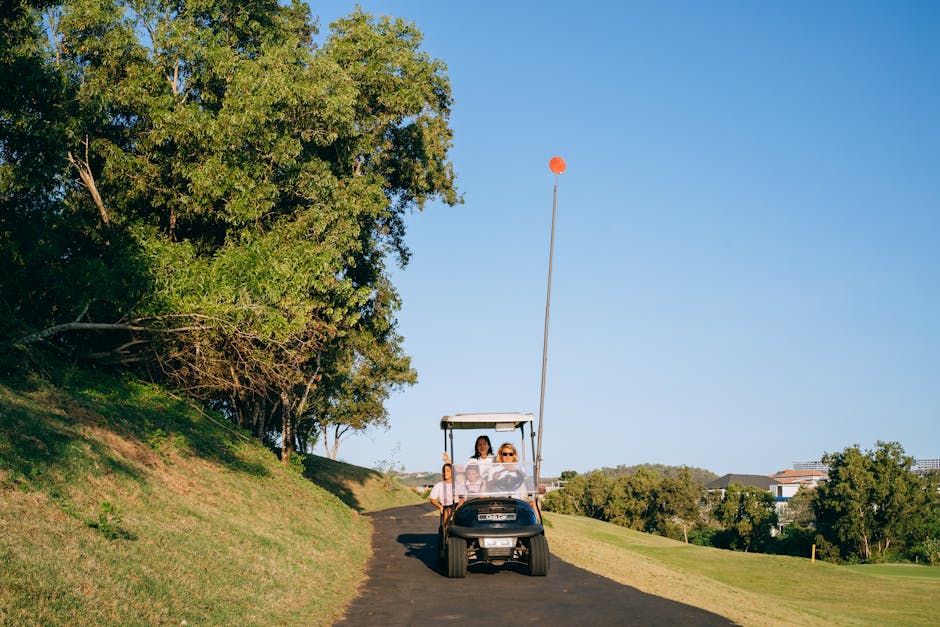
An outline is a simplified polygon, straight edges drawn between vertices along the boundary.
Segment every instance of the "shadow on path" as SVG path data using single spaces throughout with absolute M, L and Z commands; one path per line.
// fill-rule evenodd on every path
M 437 572 L 436 564 L 437 553 L 436 549 L 437 535 L 434 533 L 403 533 L 398 536 L 397 540 L 405 549 L 404 557 L 414 558 L 420 561 L 428 568 L 433 571 Z
M 529 577 L 521 566 L 494 567 L 489 565 L 472 565 L 466 579 L 449 579 L 438 571 L 436 564 L 437 516 L 425 514 L 436 511 L 429 504 L 422 504 L 386 510 L 370 514 L 374 525 L 373 556 L 367 568 L 368 578 L 340 625 L 352 626 L 381 625 L 431 625 L 499 621 L 514 624 L 573 625 L 732 625 L 727 619 L 701 609 L 647 594 L 576 567 L 552 556 L 548 577 Z M 550 529 L 547 537 L 551 546 Z M 508 615 L 512 620 L 501 621 Z

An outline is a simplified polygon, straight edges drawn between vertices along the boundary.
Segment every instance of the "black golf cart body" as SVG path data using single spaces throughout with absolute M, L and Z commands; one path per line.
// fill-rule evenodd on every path
M 529 460 L 528 450 L 534 451 L 534 415 L 519 413 L 492 413 L 488 414 L 460 414 L 442 417 L 440 424 L 445 436 L 445 448 L 453 462 L 452 489 L 459 502 L 447 525 L 442 523 L 439 533 L 439 562 L 449 577 L 466 577 L 468 564 L 481 563 L 500 565 L 510 562 L 523 564 L 532 576 L 545 576 L 549 567 L 549 554 L 538 506 L 538 478 L 534 464 Z M 489 435 L 495 455 L 504 441 L 513 444 L 519 454 L 514 463 L 484 462 L 472 459 L 464 461 L 456 455 L 454 448 L 454 430 L 474 430 L 473 436 L 465 450 L 470 450 L 479 435 Z M 531 443 L 530 450 L 525 445 L 526 429 Z

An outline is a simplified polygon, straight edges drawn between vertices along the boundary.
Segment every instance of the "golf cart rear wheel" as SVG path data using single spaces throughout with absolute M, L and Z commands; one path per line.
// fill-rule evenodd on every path
M 447 575 L 451 578 L 462 578 L 466 576 L 467 572 L 467 545 L 465 539 L 456 537 L 447 537 Z
M 528 560 L 529 574 L 532 576 L 546 576 L 549 569 L 549 553 L 548 544 L 544 534 L 542 534 L 528 538 Z

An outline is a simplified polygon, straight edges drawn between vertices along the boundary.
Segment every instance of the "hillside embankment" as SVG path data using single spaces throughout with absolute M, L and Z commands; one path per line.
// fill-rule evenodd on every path
M 274 453 L 227 422 L 159 388 L 136 381 L 77 375 L 52 383 L 35 380 L 0 386 L 0 575 L 0 624 L 332 624 L 355 594 L 369 556 L 371 527 L 362 511 L 418 501 L 418 497 L 374 472 L 309 455 L 302 463 L 282 464 Z

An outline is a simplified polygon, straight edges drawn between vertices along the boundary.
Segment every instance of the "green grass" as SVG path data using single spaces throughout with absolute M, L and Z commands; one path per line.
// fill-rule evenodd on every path
M 310 456 L 302 471 L 282 465 L 271 452 L 219 417 L 206 414 L 152 385 L 81 375 L 53 386 L 39 381 L 13 388 L 0 385 L 0 575 L 0 624 L 242 624 L 332 624 L 340 615 L 363 579 L 371 532 L 368 521 L 358 513 L 375 507 L 415 502 L 417 495 L 396 486 L 386 490 L 381 474 Z M 333 479 L 317 486 L 322 465 L 331 467 Z
M 934 625 L 940 615 L 940 568 L 914 565 L 886 565 L 847 567 L 802 558 L 735 552 L 696 546 L 630 530 L 587 518 L 548 514 L 548 541 L 553 552 L 574 564 L 647 592 L 713 611 L 743 625 Z
M 914 564 L 867 564 L 861 565 L 846 566 L 847 569 L 856 571 L 866 575 L 877 576 L 881 576 L 892 579 L 897 578 L 907 578 L 931 581 L 940 586 L 940 567 L 926 567 Z

